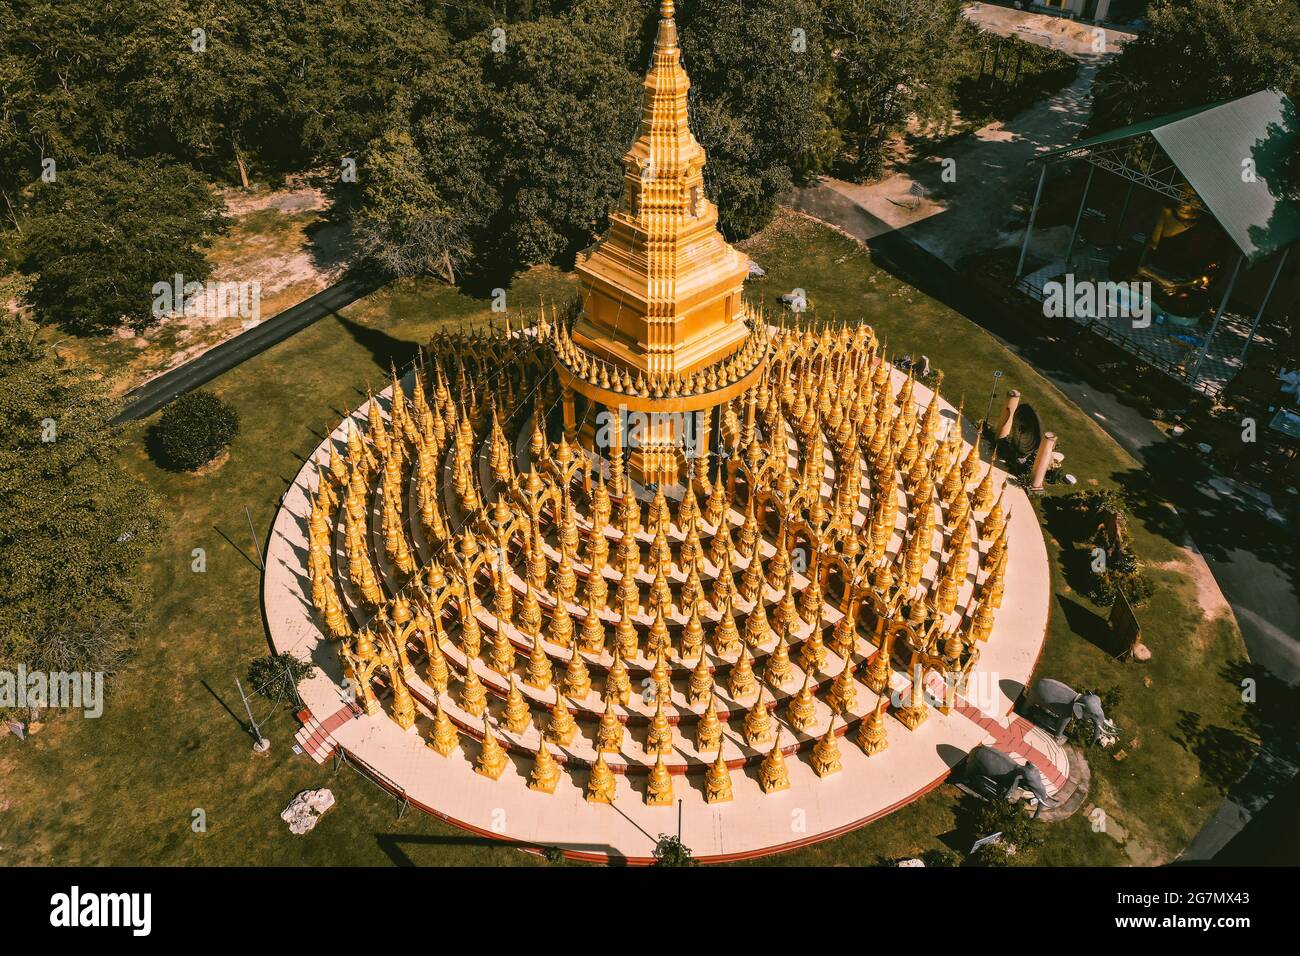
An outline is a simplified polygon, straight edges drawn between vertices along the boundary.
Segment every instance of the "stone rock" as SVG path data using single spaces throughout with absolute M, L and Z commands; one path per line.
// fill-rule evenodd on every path
M 1131 647 L 1129 653 L 1131 660 L 1138 662 L 1146 662 L 1150 660 L 1152 655 L 1150 649 L 1144 644 L 1140 642 L 1135 642 Z
M 314 828 L 322 815 L 335 805 L 335 799 L 328 787 L 317 790 L 307 790 L 299 793 L 281 814 L 281 818 L 287 822 L 292 833 L 299 835 L 309 832 Z
M 925 867 L 925 863 L 920 858 L 912 858 L 908 859 L 900 860 L 897 864 L 898 867 L 906 867 L 910 868 L 921 867 Z

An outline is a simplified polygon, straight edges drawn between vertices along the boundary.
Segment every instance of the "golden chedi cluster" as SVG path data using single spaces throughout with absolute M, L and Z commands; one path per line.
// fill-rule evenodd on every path
M 992 631 L 1007 568 L 1007 517 L 991 470 L 935 396 L 921 403 L 912 379 L 895 374 L 869 328 L 795 324 L 763 330 L 760 374 L 749 387 L 719 404 L 714 439 L 693 458 L 680 484 L 636 485 L 618 447 L 586 450 L 559 412 L 565 387 L 552 370 L 573 321 L 551 312 L 528 325 L 438 336 L 408 375 L 367 406 L 364 428 L 350 420 L 318 475 L 309 521 L 311 595 L 322 631 L 334 639 L 359 706 L 426 737 L 431 759 L 464 760 L 500 786 L 528 786 L 542 799 L 569 780 L 595 802 L 634 799 L 668 807 L 682 773 L 697 773 L 709 802 L 726 803 L 755 785 L 739 769 L 751 764 L 765 794 L 787 789 L 796 760 L 822 778 L 887 749 L 889 735 L 917 728 L 934 708 L 949 710 Z

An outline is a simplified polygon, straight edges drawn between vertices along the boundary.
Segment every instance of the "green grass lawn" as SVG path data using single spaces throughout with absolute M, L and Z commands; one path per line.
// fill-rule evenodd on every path
M 235 715 L 243 716 L 234 681 L 267 647 L 260 606 L 260 579 L 244 508 L 264 536 L 290 477 L 338 419 L 439 326 L 487 320 L 490 304 L 431 282 L 401 282 L 355 304 L 219 378 L 211 387 L 238 408 L 245 427 L 223 468 L 202 477 L 161 472 L 146 456 L 141 439 L 124 465 L 157 489 L 169 506 L 171 525 L 149 567 L 157 595 L 135 659 L 113 684 L 100 720 L 63 716 L 25 743 L 0 747 L 0 864 L 386 864 L 529 864 L 538 858 L 469 835 L 414 810 L 398 819 L 395 801 L 349 768 L 333 772 L 289 751 L 296 722 L 287 710 L 254 705 L 274 746 L 268 755 L 256 756 Z M 1090 639 L 1102 618 L 1056 568 L 1050 638 L 1037 673 L 1057 675 L 1078 686 L 1121 687 L 1124 742 L 1139 741 L 1122 763 L 1100 753 L 1093 760 L 1094 800 L 1130 834 L 1127 848 L 1093 829 L 1082 815 L 1047 829 L 1045 845 L 1027 855 L 1027 862 L 1106 864 L 1171 860 L 1197 830 L 1230 782 L 1234 745 L 1248 737 L 1238 691 L 1224 668 L 1244 653 L 1231 620 L 1202 621 L 1188 574 L 1160 570 L 1160 589 L 1142 616 L 1155 658 L 1148 666 L 1121 665 Z M 769 272 L 764 297 L 802 285 L 820 311 L 873 323 L 894 351 L 921 349 L 946 372 L 945 395 L 968 395 L 967 413 L 982 414 L 994 367 L 1004 371 L 1003 387 L 1018 387 L 1057 433 L 1070 470 L 1105 487 L 1120 482 L 1138 466 L 1080 412 L 979 328 L 874 267 L 867 252 L 855 242 L 794 215 L 786 215 L 745 245 Z M 773 859 L 773 863 L 866 864 L 958 845 L 958 790 L 946 785 L 887 818 L 836 840 Z M 340 803 L 307 837 L 293 837 L 277 815 L 297 791 L 330 786 Z M 1155 562 L 1177 561 L 1182 532 L 1154 508 L 1148 521 L 1133 521 L 1136 550 Z M 512 309 L 571 296 L 573 276 L 537 268 L 519 278 L 509 291 Z M 190 570 L 194 548 L 206 549 L 207 573 Z M 192 829 L 196 809 L 206 814 L 206 833 Z

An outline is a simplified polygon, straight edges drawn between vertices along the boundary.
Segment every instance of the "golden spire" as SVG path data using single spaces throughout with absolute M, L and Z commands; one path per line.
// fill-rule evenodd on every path
M 603 752 L 599 752 L 596 760 L 592 765 L 586 787 L 586 798 L 589 802 L 610 803 L 614 801 L 617 785 L 615 776 L 610 769 Z
M 781 749 L 780 736 L 779 731 L 770 751 L 759 766 L 759 783 L 765 794 L 788 789 L 790 785 L 788 772 Z
M 550 794 L 553 793 L 560 777 L 560 767 L 551 754 L 546 742 L 542 741 L 537 749 L 533 768 L 530 776 L 529 789 Z
M 551 706 L 551 716 L 544 735 L 545 739 L 564 745 L 570 744 L 577 732 L 577 724 L 564 702 L 563 696 L 557 687 L 555 703 Z
M 440 696 L 436 704 L 433 733 L 429 741 L 429 746 L 439 754 L 445 757 L 450 755 L 459 743 L 459 735 L 454 725 L 445 713 Z
M 508 761 L 505 751 L 497 741 L 492 732 L 490 723 L 485 721 L 484 734 L 480 751 L 476 759 L 475 766 L 475 771 L 494 780 L 499 779 Z
M 811 755 L 811 764 L 814 771 L 819 777 L 824 777 L 842 770 L 841 756 L 834 731 L 836 718 L 832 715 L 828 728 L 813 747 Z
M 697 752 L 701 753 L 720 748 L 721 744 L 721 725 L 716 708 L 716 697 L 715 693 L 710 693 L 705 711 L 697 722 L 695 745 Z
M 663 761 L 663 753 L 659 752 L 649 777 L 646 795 L 646 804 L 654 806 L 667 806 L 673 803 L 673 792 L 671 775 Z
M 618 718 L 614 710 L 614 704 L 613 700 L 607 700 L 605 710 L 599 724 L 594 748 L 599 752 L 619 753 L 624 735 L 624 725 Z
M 723 755 L 722 747 L 719 747 L 717 757 L 706 773 L 706 802 L 710 804 L 732 801 L 732 788 L 730 776 L 730 770 Z
M 524 733 L 527 729 L 531 721 L 531 712 L 527 702 L 518 688 L 514 675 L 511 674 L 509 687 L 504 714 L 504 722 L 507 729 L 516 735 Z

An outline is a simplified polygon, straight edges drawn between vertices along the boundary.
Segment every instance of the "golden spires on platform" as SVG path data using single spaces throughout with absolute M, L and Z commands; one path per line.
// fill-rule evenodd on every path
M 697 751 L 701 753 L 718 749 L 721 743 L 721 722 L 716 711 L 716 696 L 711 692 L 705 710 L 697 722 L 695 745 Z
M 595 743 L 595 749 L 600 752 L 617 753 L 621 750 L 625 729 L 614 710 L 613 700 L 607 700 L 604 712 L 598 727 Z
M 460 687 L 459 706 L 468 713 L 477 717 L 481 717 L 487 709 L 487 699 L 486 690 L 475 672 L 472 659 L 469 659 Z

